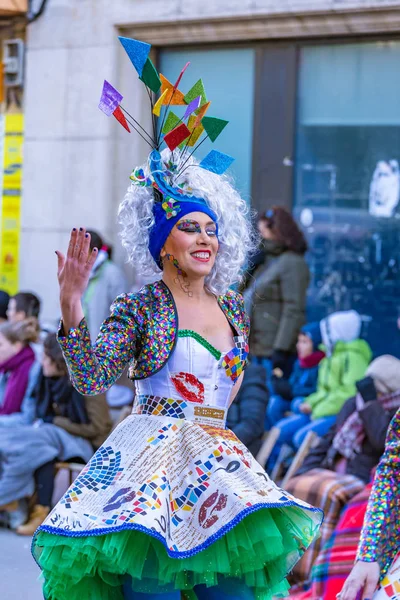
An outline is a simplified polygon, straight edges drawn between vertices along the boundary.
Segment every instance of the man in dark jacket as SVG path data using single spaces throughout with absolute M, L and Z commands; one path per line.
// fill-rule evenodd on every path
M 255 456 L 260 448 L 264 431 L 264 422 L 267 404 L 269 399 L 269 395 L 266 384 L 266 376 L 264 368 L 251 362 L 246 369 L 243 381 L 240 390 L 232 404 L 228 412 L 227 419 L 227 425 L 247 447 L 251 453 Z

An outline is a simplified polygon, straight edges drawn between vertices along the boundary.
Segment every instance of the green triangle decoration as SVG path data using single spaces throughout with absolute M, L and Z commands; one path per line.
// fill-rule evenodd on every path
M 142 81 L 155 93 L 157 93 L 161 87 L 161 80 L 157 71 L 153 63 L 150 58 L 147 58 L 143 68 L 142 75 L 138 78 Z
M 172 129 L 174 129 L 181 120 L 174 112 L 170 111 L 169 111 L 163 127 L 162 129 L 162 133 L 165 134 L 169 133 Z
M 199 79 L 194 85 L 187 93 L 184 97 L 185 102 L 188 104 L 193 100 L 199 96 L 201 96 L 200 104 L 199 109 L 195 111 L 197 115 L 200 108 L 207 102 L 207 98 L 204 86 L 202 79 Z
M 212 142 L 216 140 L 228 123 L 228 121 L 214 117 L 210 117 L 204 116 L 201 122 L 207 134 Z

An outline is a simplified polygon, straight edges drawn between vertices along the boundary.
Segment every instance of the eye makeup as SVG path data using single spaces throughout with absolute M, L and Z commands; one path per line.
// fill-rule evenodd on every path
M 200 224 L 196 221 L 187 219 L 180 221 L 177 225 L 177 230 L 184 231 L 190 233 L 201 233 L 201 228 Z M 213 222 L 206 225 L 205 230 L 208 236 L 211 237 L 216 236 L 216 226 Z

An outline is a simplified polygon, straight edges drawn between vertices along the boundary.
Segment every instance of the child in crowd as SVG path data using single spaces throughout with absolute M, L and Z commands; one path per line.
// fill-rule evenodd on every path
M 33 318 L 22 321 L 13 323 L 7 322 L 0 324 L 0 419 L 4 416 L 8 416 L 19 412 L 27 390 L 32 383 L 32 378 L 36 367 L 35 358 L 35 354 L 31 347 L 31 343 L 37 339 L 38 331 L 38 327 L 37 320 Z
M 335 422 L 337 414 L 347 399 L 355 395 L 356 391 L 356 382 L 364 377 L 366 371 L 372 356 L 371 347 L 363 340 L 359 339 L 361 331 L 361 316 L 355 311 L 336 312 L 320 322 L 322 341 L 327 355 L 320 363 L 318 376 L 317 391 L 294 407 L 294 415 L 283 419 L 275 425 L 280 429 L 280 434 L 267 467 L 271 469 L 275 462 L 282 445 L 287 444 L 297 450 L 304 440 L 309 431 L 313 431 L 320 436 L 324 436 Z
M 35 294 L 28 292 L 20 292 L 13 296 L 9 300 L 7 314 L 9 322 L 15 322 L 22 321 L 28 318 L 34 318 L 38 321 L 41 304 L 39 299 Z
M 308 396 L 315 392 L 317 387 L 318 371 L 319 364 L 325 356 L 324 352 L 318 349 L 321 344 L 322 340 L 320 328 L 320 324 L 317 322 L 306 325 L 302 328 L 298 338 L 297 347 L 298 359 L 295 364 L 290 379 L 288 380 L 282 377 L 282 373 L 275 370 L 273 376 L 273 393 L 268 404 L 266 419 L 266 429 L 269 429 L 283 419 L 288 410 L 296 412 L 297 408 L 304 400 Z

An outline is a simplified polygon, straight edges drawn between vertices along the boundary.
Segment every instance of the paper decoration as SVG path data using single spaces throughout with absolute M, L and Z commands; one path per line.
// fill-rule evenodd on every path
M 112 113 L 119 123 L 130 133 L 130 130 L 128 124 L 124 115 L 120 107 L 118 106 L 113 113 Z
M 189 103 L 184 114 L 183 119 L 185 119 L 190 116 L 193 112 L 199 108 L 201 99 L 201 96 L 198 96 Z
M 142 74 L 139 78 L 155 93 L 157 93 L 161 87 L 161 80 L 159 75 L 153 63 L 148 57 L 143 68 Z
M 99 105 L 99 109 L 103 112 L 109 117 L 119 105 L 122 101 L 123 97 L 108 81 L 104 80 L 103 88 L 101 96 Z
M 228 123 L 228 121 L 214 117 L 203 117 L 202 124 L 211 141 L 214 142 Z
M 191 132 L 191 135 L 187 142 L 187 145 L 191 147 L 195 145 L 197 141 L 204 131 L 204 127 L 201 124 L 197 126 L 195 126 L 197 119 L 193 114 L 189 119 L 188 123 L 188 127 Z
M 194 126 L 196 127 L 199 126 L 202 120 L 202 119 L 210 106 L 211 102 L 209 101 L 201 107 L 197 113 L 197 116 L 196 121 Z
M 165 141 L 170 150 L 172 151 L 182 142 L 190 136 L 190 132 L 186 125 L 182 123 L 165 135 L 164 138 Z
M 169 111 L 166 120 L 162 129 L 162 134 L 166 134 L 176 127 L 181 120 L 173 111 Z
M 164 103 L 164 99 L 166 95 L 168 92 L 167 88 L 161 95 L 158 99 L 154 106 L 153 111 L 154 114 L 158 116 L 160 116 L 161 108 Z
M 175 84 L 174 85 L 174 90 L 176 90 L 179 86 L 179 84 L 185 71 L 190 64 L 188 61 L 182 70 Z
M 139 75 L 142 76 L 143 69 L 148 57 L 150 51 L 151 45 L 147 43 L 132 39 L 119 36 L 119 39 L 132 63 Z
M 199 79 L 184 97 L 185 103 L 188 104 L 194 99 L 198 96 L 202 96 L 201 97 L 200 107 L 207 102 L 207 99 L 204 86 L 202 79 Z
M 207 170 L 219 175 L 223 174 L 227 170 L 234 160 L 235 159 L 228 155 L 212 149 L 200 163 L 199 166 Z
M 169 93 L 165 96 L 164 103 L 166 105 L 170 104 L 173 105 L 184 105 L 186 104 L 183 93 L 178 90 L 174 90 L 174 89 L 170 81 L 160 74 L 160 78 L 162 83 L 161 92 L 167 89 Z

